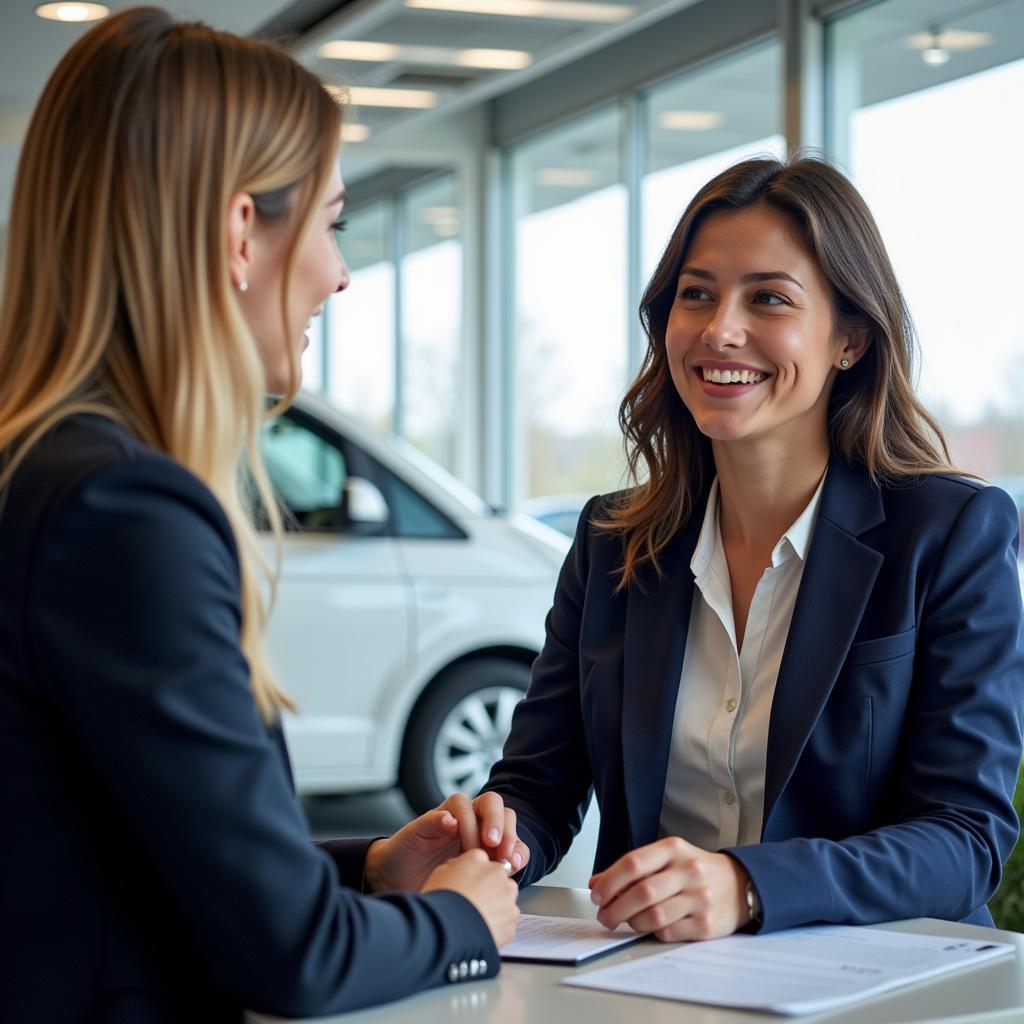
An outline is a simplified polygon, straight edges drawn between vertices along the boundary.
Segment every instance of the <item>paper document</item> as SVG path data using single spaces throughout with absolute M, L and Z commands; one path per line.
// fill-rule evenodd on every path
M 678 946 L 670 951 L 591 972 L 582 977 L 563 979 L 563 984 L 700 1003 L 796 1015 L 832 1009 L 904 985 L 1012 953 L 1014 945 L 849 926 L 815 926 L 758 936 L 742 935 Z
M 543 962 L 565 964 L 577 964 L 636 942 L 647 936 L 625 928 L 611 932 L 597 921 L 523 914 L 518 922 L 515 937 L 500 950 L 502 960 Z

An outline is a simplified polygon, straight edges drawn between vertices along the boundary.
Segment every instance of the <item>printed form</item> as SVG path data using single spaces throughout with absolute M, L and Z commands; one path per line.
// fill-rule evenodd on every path
M 646 934 L 639 934 L 627 928 L 610 931 L 595 920 L 577 919 L 524 914 L 517 924 L 515 939 L 503 946 L 500 952 L 503 960 L 572 964 L 578 964 L 590 959 L 619 949 L 646 938 Z
M 584 976 L 563 979 L 562 984 L 795 1016 L 838 1007 L 909 984 L 1015 952 L 1014 945 L 849 926 L 816 926 L 763 935 L 743 935 L 677 946 L 667 952 L 590 972 Z

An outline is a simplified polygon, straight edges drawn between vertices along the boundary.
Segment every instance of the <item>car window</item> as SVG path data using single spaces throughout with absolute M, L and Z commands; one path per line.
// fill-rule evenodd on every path
M 327 440 L 287 416 L 281 416 L 263 425 L 261 445 L 265 466 L 276 493 L 298 525 L 305 529 L 336 530 L 341 524 L 342 493 L 347 476 L 346 463 L 341 451 Z

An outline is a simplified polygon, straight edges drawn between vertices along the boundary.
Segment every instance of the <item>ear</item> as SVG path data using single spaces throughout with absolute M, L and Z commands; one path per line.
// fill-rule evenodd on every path
M 868 327 L 858 327 L 852 329 L 840 339 L 840 343 L 834 357 L 834 363 L 838 369 L 849 369 L 863 357 L 869 348 L 872 340 Z M 849 362 L 847 366 L 842 366 L 843 359 Z
M 235 193 L 229 200 L 227 214 L 227 230 L 229 271 L 233 286 L 237 289 L 247 284 L 251 269 L 252 259 L 252 232 L 255 219 L 255 206 L 251 195 L 244 193 Z

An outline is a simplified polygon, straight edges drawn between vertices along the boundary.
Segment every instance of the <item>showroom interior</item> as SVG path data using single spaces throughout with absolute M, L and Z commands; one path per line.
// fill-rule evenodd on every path
M 347 99 L 340 164 L 348 194 L 341 246 L 352 280 L 314 322 L 303 364 L 305 403 L 266 430 L 268 465 L 297 518 L 310 527 L 289 534 L 271 640 L 301 709 L 288 725 L 307 813 L 316 835 L 377 834 L 396 828 L 435 793 L 479 784 L 528 678 L 559 567 L 584 500 L 627 481 L 617 408 L 647 344 L 636 308 L 678 216 L 705 180 L 742 158 L 804 149 L 824 153 L 849 174 L 876 216 L 916 322 L 922 353 L 917 392 L 948 433 L 956 463 L 1004 486 L 1024 511 L 1024 326 L 1016 308 L 1022 267 L 1024 132 L 1024 0 L 886 0 L 830 3 L 805 0 L 296 0 L 168 0 L 173 15 L 279 43 Z M 0 240 L 24 129 L 47 76 L 87 23 L 39 18 L 32 3 L 2 0 L 0 49 Z M 585 886 L 596 832 L 592 817 L 553 881 Z M 438 761 L 443 730 L 467 743 L 445 768 Z M 341 493 L 351 514 L 345 531 L 321 512 Z M 412 796 L 419 763 L 434 766 L 436 787 Z

